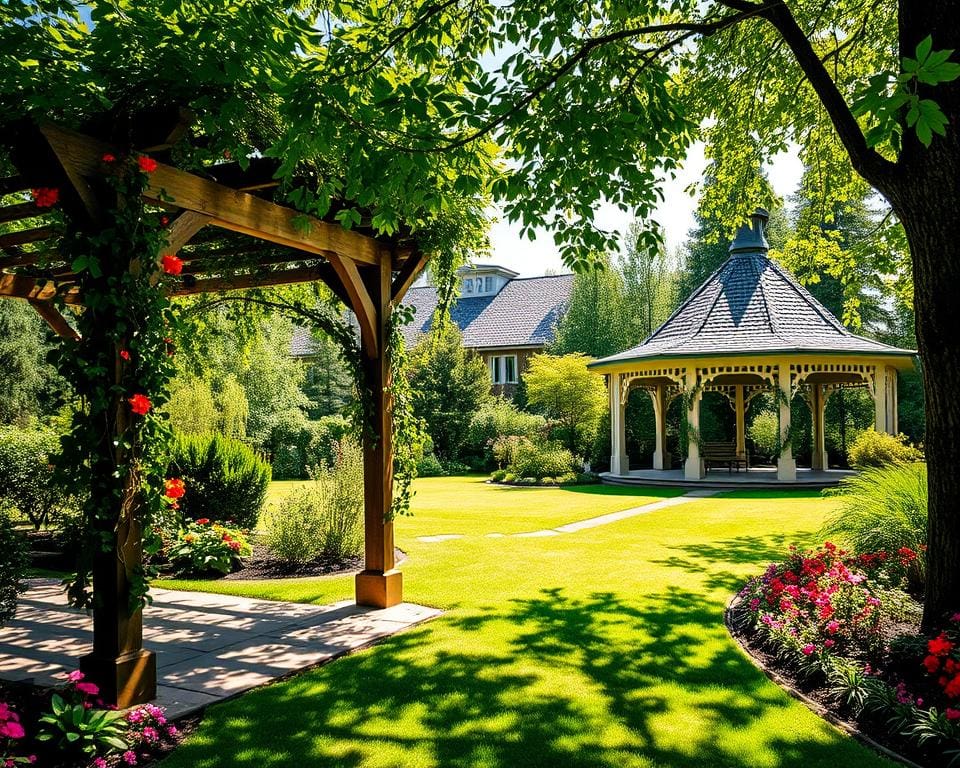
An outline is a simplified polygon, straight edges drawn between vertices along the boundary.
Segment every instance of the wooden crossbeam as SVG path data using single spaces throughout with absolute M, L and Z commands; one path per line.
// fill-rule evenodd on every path
M 190 281 L 169 290 L 168 295 L 174 297 L 192 295 L 202 293 L 249 289 L 257 287 L 308 282 L 325 280 L 331 272 L 325 264 L 323 267 L 304 267 L 265 273 L 207 278 Z
M 75 340 L 79 340 L 80 337 L 76 330 L 69 324 L 65 318 L 50 302 L 33 299 L 27 299 L 28 302 L 57 334 L 62 337 Z
M 7 206 L 0 208 L 0 223 L 5 222 L 16 221 L 38 215 L 41 212 L 33 201 Z
M 0 249 L 6 249 L 10 247 L 45 240 L 55 236 L 57 234 L 55 228 L 50 225 L 31 229 L 8 233 L 0 236 Z
M 167 246 L 174 254 L 183 247 L 205 226 L 211 222 L 211 217 L 192 211 L 184 211 L 172 221 L 167 230 Z
M 360 326 L 362 343 L 368 355 L 379 355 L 379 350 L 377 324 L 378 313 L 369 292 L 366 287 L 356 264 L 351 260 L 342 258 L 337 254 L 330 253 L 327 257 L 338 279 L 343 292 L 349 297 L 348 304 L 354 312 Z
M 376 240 L 345 229 L 337 224 L 330 224 L 239 190 L 230 188 L 163 164 L 159 164 L 150 177 L 146 197 L 159 201 L 165 199 L 178 207 L 208 216 L 212 225 L 318 255 L 334 252 L 345 258 L 368 264 L 379 264 L 383 250 Z M 102 157 L 106 152 L 118 153 L 116 147 L 47 123 L 41 130 L 67 171 L 86 177 L 97 176 L 102 170 Z
M 41 251 L 27 252 L 14 245 L 4 249 L 6 256 L 0 256 L 0 270 L 5 269 L 36 264 L 40 262 L 45 258 L 53 256 L 53 252 L 47 251 Z
M 391 290 L 391 303 L 395 306 L 400 303 L 408 290 L 418 277 L 429 260 L 429 256 L 424 253 L 416 253 L 409 256 L 400 268 L 399 272 L 393 279 Z

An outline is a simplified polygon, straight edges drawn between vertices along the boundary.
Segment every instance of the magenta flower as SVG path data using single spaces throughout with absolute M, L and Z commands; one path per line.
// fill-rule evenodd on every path
M 137 756 L 132 750 L 128 750 L 123 753 L 122 758 L 128 765 L 137 765 Z
M 804 655 L 808 656 L 814 653 L 816 649 L 815 645 L 811 644 L 807 644 L 800 650 Z
M 87 682 L 80 682 L 76 684 L 77 690 L 87 695 L 96 696 L 99 692 L 99 688 L 96 684 Z
M 68 676 L 68 681 L 74 683 L 82 681 L 84 678 L 84 673 L 79 670 L 75 670 L 70 672 Z

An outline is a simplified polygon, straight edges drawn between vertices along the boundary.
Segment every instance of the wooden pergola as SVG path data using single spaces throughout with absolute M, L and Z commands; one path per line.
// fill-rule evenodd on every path
M 354 312 L 359 325 L 365 378 L 373 397 L 373 428 L 363 434 L 365 569 L 356 576 L 356 601 L 363 606 L 386 607 L 402 602 L 402 574 L 395 569 L 393 525 L 389 520 L 393 480 L 392 412 L 387 336 L 391 314 L 428 260 L 408 230 L 389 238 L 376 236 L 367 225 L 349 231 L 333 221 L 320 220 L 274 202 L 276 161 L 253 158 L 246 168 L 233 161 L 212 165 L 197 174 L 173 167 L 171 150 L 189 129 L 189 116 L 178 112 L 144 116 L 128 125 L 123 147 L 110 142 L 110 129 L 80 133 L 52 124 L 24 125 L 14 135 L 5 136 L 17 174 L 0 180 L 0 197 L 21 194 L 22 202 L 0 208 L 0 222 L 16 229 L 0 236 L 0 297 L 27 301 L 64 340 L 77 339 L 76 332 L 58 308 L 59 300 L 82 311 L 84 299 L 70 266 L 58 256 L 58 230 L 26 193 L 38 187 L 58 188 L 62 205 L 75 215 L 85 216 L 93 232 L 102 225 L 102 213 L 110 204 L 98 179 L 103 173 L 103 155 L 137 151 L 159 161 L 143 198 L 167 212 L 167 246 L 185 262 L 183 272 L 169 290 L 171 297 L 322 280 Z M 137 521 L 119 514 L 113 550 L 96 553 L 93 570 L 94 610 L 93 652 L 80 661 L 81 667 L 100 687 L 104 699 L 124 708 L 156 697 L 156 663 L 153 653 L 142 646 L 142 613 L 129 607 L 131 567 L 142 562 L 142 543 Z

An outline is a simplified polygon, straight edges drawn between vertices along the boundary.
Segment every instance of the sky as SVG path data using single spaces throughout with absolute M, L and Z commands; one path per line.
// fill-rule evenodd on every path
M 491 253 L 488 261 L 517 271 L 522 277 L 542 275 L 548 272 L 568 272 L 561 259 L 550 234 L 541 231 L 534 242 L 520 236 L 520 225 L 499 221 L 490 228 Z M 663 227 L 668 250 L 672 252 L 681 246 L 693 225 L 696 200 L 685 189 L 702 177 L 706 166 L 703 143 L 697 143 L 692 146 L 684 164 L 674 179 L 667 180 L 664 185 L 664 201 L 657 209 L 653 218 Z M 796 151 L 775 156 L 766 167 L 774 191 L 782 198 L 788 198 L 796 189 L 799 184 L 803 168 Z M 624 236 L 631 220 L 630 214 L 619 211 L 613 206 L 606 206 L 599 211 L 598 224 L 605 229 L 614 229 Z

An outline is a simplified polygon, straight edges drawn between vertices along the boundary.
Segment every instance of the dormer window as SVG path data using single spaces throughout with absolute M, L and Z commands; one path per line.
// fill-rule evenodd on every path
M 475 282 L 476 282 L 476 293 L 479 293 L 478 294 L 483 292 L 483 279 L 478 277 Z
M 490 293 L 493 289 L 493 276 L 486 276 L 484 279 L 484 292 Z
M 464 287 L 464 294 L 473 294 L 473 281 L 469 279 L 463 281 Z

